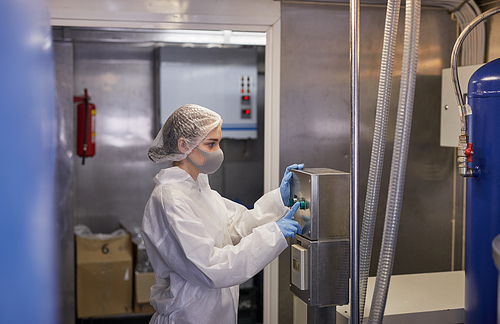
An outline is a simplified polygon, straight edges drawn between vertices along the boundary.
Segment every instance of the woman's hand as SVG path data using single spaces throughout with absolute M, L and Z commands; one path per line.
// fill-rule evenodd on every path
M 293 174 L 291 170 L 293 169 L 302 170 L 304 167 L 304 163 L 300 164 L 293 164 L 287 167 L 284 174 L 280 187 L 280 191 L 283 202 L 285 206 L 289 206 L 288 201 L 290 197 L 290 182 L 291 184 Z
M 293 219 L 294 215 L 298 208 L 299 208 L 300 204 L 301 203 L 297 202 L 292 207 L 289 212 L 286 213 L 284 217 L 277 221 L 277 224 L 281 231 L 285 237 L 292 237 L 292 238 L 297 234 L 302 234 L 302 229 L 299 223 Z

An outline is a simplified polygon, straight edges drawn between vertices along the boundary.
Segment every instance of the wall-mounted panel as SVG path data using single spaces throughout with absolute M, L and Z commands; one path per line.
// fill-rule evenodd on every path
M 451 76 L 451 68 L 442 69 L 441 107 L 441 119 L 440 142 L 440 146 L 451 147 L 458 147 L 458 139 L 461 133 L 460 108 L 459 110 L 458 105 Z M 458 75 L 461 91 L 464 96 L 466 96 L 468 87 L 468 83 L 471 76 L 481 65 L 471 65 L 458 67 Z
M 213 110 L 220 114 L 224 122 L 222 126 L 222 138 L 243 139 L 257 139 L 257 53 L 255 48 L 235 48 L 231 49 L 209 48 L 194 48 L 172 47 L 161 47 L 160 87 L 161 115 L 160 119 L 163 124 L 174 110 L 185 104 L 198 104 Z

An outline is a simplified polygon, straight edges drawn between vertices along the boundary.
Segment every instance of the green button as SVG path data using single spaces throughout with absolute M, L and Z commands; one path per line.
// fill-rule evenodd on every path
M 306 209 L 306 206 L 305 201 L 301 200 L 303 201 L 300 201 L 300 209 Z

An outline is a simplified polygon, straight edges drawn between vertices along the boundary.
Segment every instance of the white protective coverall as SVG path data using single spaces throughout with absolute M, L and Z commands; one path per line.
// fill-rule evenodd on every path
M 238 285 L 250 279 L 281 253 L 287 246 L 287 242 L 276 223 L 289 209 L 284 206 L 278 189 L 269 192 L 256 202 L 254 209 L 250 210 L 241 205 L 224 198 L 210 188 L 207 175 L 200 173 L 197 182 L 185 171 L 177 167 L 171 167 L 160 171 L 154 179 L 156 185 L 146 206 L 143 221 L 144 240 L 150 260 L 155 271 L 156 283 L 151 289 L 151 303 L 156 311 L 150 323 L 159 324 L 185 323 L 194 324 L 229 324 L 237 322 L 237 315 L 239 292 Z

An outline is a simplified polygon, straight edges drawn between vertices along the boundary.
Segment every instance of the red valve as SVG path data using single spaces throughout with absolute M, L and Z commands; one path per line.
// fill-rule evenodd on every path
M 472 156 L 474 155 L 474 152 L 472 148 L 473 144 L 474 143 L 470 143 L 469 142 L 467 150 L 466 148 L 464 152 L 468 157 L 468 162 L 473 162 Z

